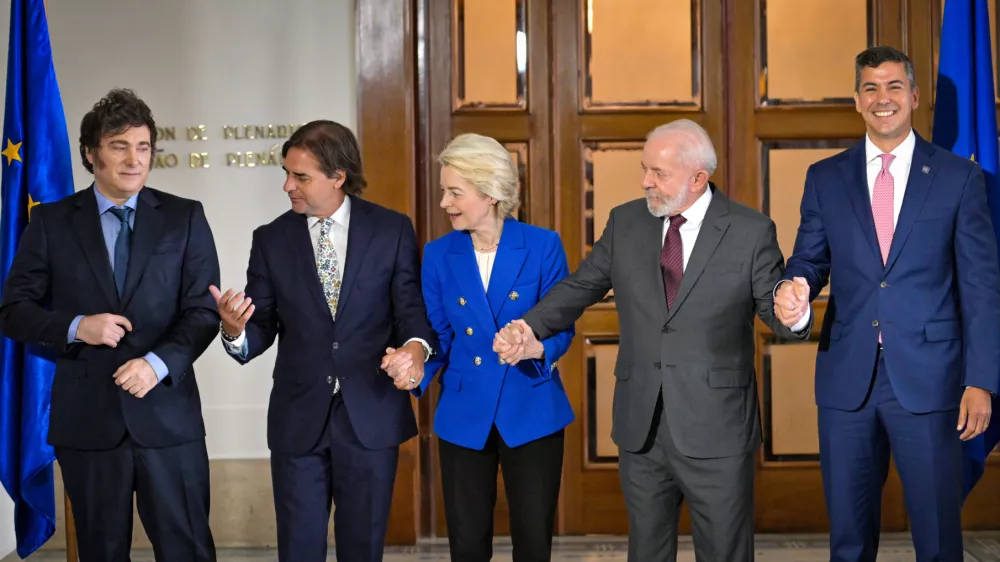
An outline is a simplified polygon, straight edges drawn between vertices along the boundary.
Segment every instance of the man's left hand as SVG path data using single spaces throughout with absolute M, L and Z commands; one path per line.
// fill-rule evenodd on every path
M 961 401 L 957 431 L 963 431 L 960 437 L 964 441 L 968 441 L 982 434 L 988 427 L 991 415 L 991 394 L 986 390 L 974 387 L 966 387 Z
M 134 396 L 141 399 L 153 388 L 159 383 L 157 376 L 153 368 L 145 358 L 137 358 L 129 361 L 122 365 L 114 374 L 115 383 Z
M 411 390 L 418 387 L 424 375 L 424 350 L 419 342 L 414 341 L 398 349 L 388 348 L 382 362 L 381 367 L 392 378 L 396 387 L 401 390 Z

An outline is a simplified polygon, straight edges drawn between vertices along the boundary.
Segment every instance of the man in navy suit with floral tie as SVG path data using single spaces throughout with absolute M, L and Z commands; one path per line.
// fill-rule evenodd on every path
M 428 323 L 419 282 L 420 276 L 415 231 L 408 217 L 361 199 L 365 183 L 357 140 L 348 128 L 331 121 L 314 121 L 297 130 L 283 146 L 285 185 L 293 209 L 254 231 L 245 292 L 212 290 L 222 319 L 221 334 L 226 351 L 243 364 L 262 354 L 278 337 L 278 350 L 268 416 L 268 434 L 278 531 L 279 560 L 294 562 L 325 561 L 331 503 L 336 505 L 334 518 L 337 558 L 343 561 L 380 561 L 383 551 L 400 445 L 418 434 L 408 391 L 418 385 L 437 338 Z M 410 354 L 414 366 L 405 380 L 395 381 L 379 368 L 386 353 Z

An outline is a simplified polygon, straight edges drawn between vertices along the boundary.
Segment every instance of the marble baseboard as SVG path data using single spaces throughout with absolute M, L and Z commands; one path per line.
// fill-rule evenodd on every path
M 755 560 L 766 562 L 825 562 L 829 560 L 827 535 L 757 535 Z M 623 537 L 557 537 L 554 542 L 553 562 L 625 562 L 627 553 L 627 540 Z M 409 547 L 391 547 L 386 549 L 385 562 L 443 562 L 449 560 L 447 542 L 442 539 L 430 539 Z M 966 562 L 1000 562 L 1000 532 L 970 532 L 965 535 Z M 915 557 L 909 534 L 883 534 L 878 557 L 879 562 L 912 562 Z M 218 562 L 273 562 L 278 558 L 274 549 L 219 549 Z M 495 543 L 494 561 L 501 562 L 512 562 L 509 538 L 498 538 Z M 693 545 L 689 535 L 679 539 L 679 562 L 695 562 Z M 45 550 L 28 559 L 32 562 L 61 562 L 65 560 L 65 551 Z M 133 552 L 133 562 L 155 562 L 150 550 L 138 548 Z M 0 562 L 14 562 L 18 560 L 14 554 Z M 336 560 L 331 549 L 328 560 Z

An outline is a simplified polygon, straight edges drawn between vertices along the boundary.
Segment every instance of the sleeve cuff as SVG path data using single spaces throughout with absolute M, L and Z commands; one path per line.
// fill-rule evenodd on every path
M 70 325 L 67 335 L 67 344 L 71 344 L 77 341 L 76 336 L 80 322 L 84 317 L 84 315 L 77 315 L 74 319 Z
M 241 359 L 245 359 L 248 352 L 248 346 L 246 338 L 246 331 L 242 332 L 235 340 L 231 342 L 222 337 L 220 329 L 220 338 L 223 343 L 225 349 L 228 353 Z
M 433 353 L 428 343 L 424 340 L 420 338 L 411 338 L 406 341 L 404 345 L 408 344 L 415 341 L 420 343 L 423 349 L 424 353 L 424 361 L 427 362 L 433 354 Z
M 789 329 L 794 333 L 799 334 L 808 327 L 811 317 L 811 305 L 806 310 L 806 311 L 802 318 L 794 325 Z
M 162 381 L 170 372 L 164 362 L 153 352 L 149 352 L 144 357 L 146 361 L 150 364 L 157 376 L 158 381 Z
M 781 284 L 787 282 L 792 282 L 788 280 L 780 280 L 775 286 L 772 291 L 772 299 L 776 297 L 776 293 Z M 805 317 L 808 317 L 808 313 L 807 316 Z

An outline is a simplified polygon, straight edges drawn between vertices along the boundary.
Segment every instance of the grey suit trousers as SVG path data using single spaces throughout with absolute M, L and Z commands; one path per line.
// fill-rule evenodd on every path
M 744 562 L 754 560 L 754 452 L 729 457 L 711 458 L 693 458 L 682 455 L 674 444 L 669 431 L 661 397 L 658 402 L 646 446 L 638 452 L 620 451 L 619 469 L 622 488 L 628 511 L 630 529 L 629 534 L 628 561 L 637 562 L 672 562 L 676 561 L 678 524 L 682 502 L 686 500 L 690 511 L 696 560 L 700 562 Z

